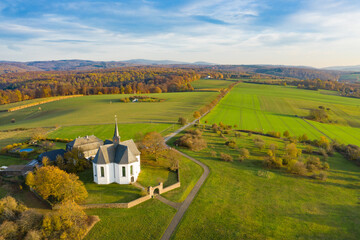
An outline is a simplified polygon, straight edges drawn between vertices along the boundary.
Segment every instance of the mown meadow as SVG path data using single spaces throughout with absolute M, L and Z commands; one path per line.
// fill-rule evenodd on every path
M 222 122 L 226 124 L 236 125 L 236 128 L 266 132 L 271 131 L 276 131 L 283 132 L 287 130 L 293 135 L 298 136 L 303 134 L 307 134 L 309 138 L 314 139 L 326 134 L 329 138 L 334 139 L 347 144 L 360 144 L 360 99 L 341 97 L 330 91 L 315 91 L 299 89 L 292 87 L 242 83 L 236 86 L 202 121 L 207 121 L 212 124 Z M 319 123 L 301 118 L 308 116 L 310 109 L 317 109 L 320 105 L 329 108 L 329 117 L 332 122 L 331 124 Z
M 0 129 L 10 129 L 22 127 L 28 128 L 41 127 L 65 126 L 99 124 L 108 124 L 114 122 L 114 116 L 117 115 L 118 123 L 167 122 L 176 122 L 180 116 L 188 118 L 192 118 L 192 113 L 213 100 L 218 93 L 216 92 L 179 92 L 177 93 L 145 94 L 154 97 L 164 99 L 162 102 L 144 102 L 126 103 L 120 102 L 120 98 L 132 96 L 137 94 L 127 95 L 123 94 L 103 95 L 95 95 L 72 98 L 44 104 L 19 110 L 14 112 L 0 112 Z M 14 119 L 15 123 L 10 122 Z M 38 109 L 41 105 L 41 110 Z
M 330 168 L 327 172 L 328 176 L 326 181 L 319 180 L 290 174 L 284 168 L 272 170 L 266 169 L 263 165 L 263 160 L 270 144 L 276 144 L 279 148 L 279 154 L 284 150 L 284 140 L 262 136 L 244 134 L 240 137 L 235 137 L 232 132 L 224 137 L 234 140 L 239 148 L 247 148 L 250 152 L 250 157 L 242 162 L 237 160 L 239 152 L 225 145 L 225 139 L 217 133 L 207 130 L 203 134 L 203 138 L 207 141 L 208 147 L 200 151 L 194 152 L 181 147 L 180 150 L 208 165 L 211 172 L 208 178 L 186 213 L 172 239 L 357 239 L 360 234 L 360 209 L 359 200 L 360 178 L 360 168 L 337 153 L 327 159 Z M 266 149 L 260 150 L 254 145 L 254 138 L 261 137 L 266 144 Z M 225 162 L 220 159 L 220 153 L 225 153 L 233 156 L 234 162 Z M 302 144 L 298 144 L 300 149 Z

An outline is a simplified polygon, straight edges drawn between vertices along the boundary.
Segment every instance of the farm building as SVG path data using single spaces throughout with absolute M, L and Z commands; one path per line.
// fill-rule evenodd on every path
M 33 170 L 34 167 L 33 166 L 25 165 L 11 165 L 6 168 L 0 171 L 0 175 L 5 176 L 25 176 L 28 172 Z
M 36 159 L 40 165 L 42 163 L 42 159 L 45 157 L 47 157 L 52 163 L 52 161 L 56 161 L 56 158 L 59 154 L 62 157 L 64 157 L 64 155 L 66 152 L 65 150 L 61 149 L 56 149 L 58 150 L 54 150 L 46 152 L 45 152 L 39 155 L 37 159 Z
M 66 144 L 66 151 L 70 151 L 75 148 L 82 152 L 85 158 L 90 158 L 95 157 L 96 154 L 100 146 L 104 145 L 104 142 L 100 139 L 93 135 L 91 136 L 79 137 L 72 141 Z
M 140 152 L 137 148 L 133 140 L 129 140 L 121 142 L 118 130 L 117 121 L 115 124 L 115 130 L 113 138 L 113 142 L 105 145 L 100 146 L 96 155 L 93 161 L 93 172 L 94 182 L 98 184 L 108 184 L 113 183 L 124 184 L 128 184 L 132 182 L 136 182 L 138 176 L 140 172 Z

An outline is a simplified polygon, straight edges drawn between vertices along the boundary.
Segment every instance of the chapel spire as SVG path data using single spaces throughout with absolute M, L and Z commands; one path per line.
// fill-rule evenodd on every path
M 115 114 L 115 129 L 113 139 L 113 143 L 115 144 L 119 144 L 120 142 L 120 138 L 118 130 L 117 120 L 117 116 Z

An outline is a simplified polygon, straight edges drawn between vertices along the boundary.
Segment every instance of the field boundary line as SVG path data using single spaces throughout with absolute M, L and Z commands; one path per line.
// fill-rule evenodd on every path
M 301 119 L 311 126 L 326 137 L 332 141 L 334 141 L 334 140 L 322 131 L 309 122 L 304 118 L 301 118 Z

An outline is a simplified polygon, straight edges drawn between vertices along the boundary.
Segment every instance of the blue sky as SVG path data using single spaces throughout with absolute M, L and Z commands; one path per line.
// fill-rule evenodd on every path
M 360 1 L 348 0 L 222 0 L 179 1 L 175 0 L 143 0 L 135 1 L 89 0 L 80 1 L 58 0 L 0 0 L 0 60 L 26 61 L 37 60 L 76 59 L 103 60 L 123 60 L 140 58 L 161 60 L 166 59 L 191 62 L 198 61 L 205 61 L 224 64 L 270 64 L 303 65 L 321 67 L 335 65 L 360 65 Z

